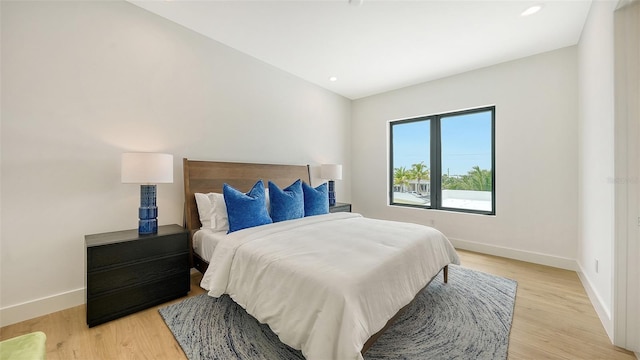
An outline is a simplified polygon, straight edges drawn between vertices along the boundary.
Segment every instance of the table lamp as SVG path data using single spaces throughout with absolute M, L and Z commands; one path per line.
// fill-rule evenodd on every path
M 328 190 L 329 206 L 334 206 L 336 203 L 335 187 L 334 180 L 342 180 L 342 165 L 338 164 L 321 164 L 321 178 L 328 180 Z
M 136 183 L 140 184 L 140 193 L 139 224 L 138 231 L 140 235 L 155 234 L 158 229 L 157 218 L 158 212 L 156 204 L 156 184 L 161 183 L 173 183 L 173 155 L 156 153 L 123 153 L 121 164 L 121 183 Z

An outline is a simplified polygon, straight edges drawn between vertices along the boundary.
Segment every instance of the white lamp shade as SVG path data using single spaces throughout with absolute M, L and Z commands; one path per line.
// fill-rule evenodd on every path
M 321 167 L 321 179 L 336 180 L 341 180 L 342 178 L 342 165 L 338 164 L 322 164 Z
M 146 184 L 169 183 L 173 183 L 173 155 L 156 153 L 123 153 L 121 165 L 121 179 L 122 183 L 135 183 Z

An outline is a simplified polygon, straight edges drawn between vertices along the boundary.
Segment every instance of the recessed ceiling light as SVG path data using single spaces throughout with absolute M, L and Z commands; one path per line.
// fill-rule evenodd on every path
M 331 76 L 330 78 L 329 76 L 329 81 L 333 82 L 337 81 L 337 77 L 335 76 Z
M 542 9 L 542 5 L 538 4 L 536 5 L 534 5 L 528 8 L 521 13 L 521 16 L 524 17 L 532 15 L 538 12 Z

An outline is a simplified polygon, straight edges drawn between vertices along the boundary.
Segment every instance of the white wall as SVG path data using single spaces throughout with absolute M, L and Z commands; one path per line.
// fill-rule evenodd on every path
M 640 359 L 640 120 L 640 1 L 620 1 L 614 15 L 614 58 L 615 88 L 614 93 L 615 103 L 614 142 L 615 204 L 613 290 L 612 318 L 614 323 L 613 336 L 614 344 L 637 352 L 636 356 Z
M 570 47 L 455 76 L 354 101 L 352 112 L 352 153 L 353 179 L 352 196 L 355 210 L 371 217 L 401 220 L 435 226 L 449 237 L 457 247 L 567 268 L 575 269 L 577 242 L 577 189 L 578 179 L 577 156 L 577 88 L 576 47 Z M 496 105 L 496 216 L 477 215 L 439 211 L 387 206 L 388 157 L 387 138 L 387 122 L 391 120 L 490 105 Z
M 174 183 L 158 185 L 159 224 L 182 223 L 183 211 L 182 156 L 197 159 L 316 165 L 325 162 L 344 163 L 343 180 L 336 183 L 339 201 L 350 201 L 350 101 L 181 27 L 128 3 L 120 2 L 1 2 L 1 8 L 1 91 L 1 272 L 0 321 L 2 325 L 84 303 L 84 235 L 137 227 L 138 185 L 120 183 L 120 153 L 127 151 L 159 151 L 173 154 L 175 161 Z
M 614 39 L 613 12 L 617 3 L 612 1 L 593 1 L 578 47 L 579 95 L 579 191 L 579 244 L 577 257 L 580 268 L 579 275 L 609 336 L 612 337 L 612 321 L 611 317 L 612 299 L 614 228 Z M 598 271 L 596 272 L 595 259 L 598 259 Z

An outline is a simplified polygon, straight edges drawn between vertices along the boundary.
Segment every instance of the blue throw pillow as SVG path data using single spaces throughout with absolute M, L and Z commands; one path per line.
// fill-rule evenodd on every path
M 304 199 L 301 180 L 297 180 L 287 188 L 281 190 L 278 186 L 270 181 L 268 183 L 270 203 L 270 214 L 273 222 L 276 222 L 300 218 L 304 217 Z
M 227 209 L 229 224 L 229 229 L 228 233 L 243 229 L 257 226 L 272 223 L 272 219 L 269 216 L 266 206 L 266 199 L 264 187 L 262 180 L 259 180 L 248 193 L 244 194 L 225 183 L 223 186 L 223 191 L 224 199 Z
M 310 186 L 303 182 L 302 186 L 304 198 L 304 216 L 309 216 L 325 214 L 329 213 L 328 191 L 327 184 L 328 183 L 324 183 L 314 189 L 314 188 Z

